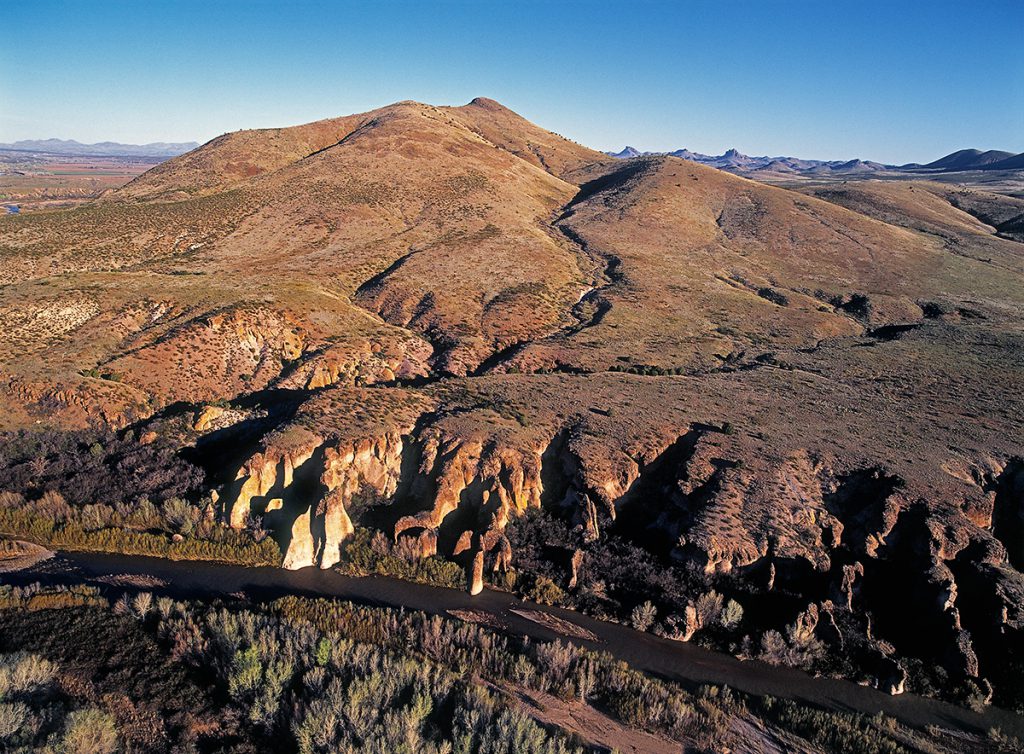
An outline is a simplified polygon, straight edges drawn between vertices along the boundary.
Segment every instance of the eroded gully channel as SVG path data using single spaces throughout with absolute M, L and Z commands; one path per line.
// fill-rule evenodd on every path
M 253 568 L 215 563 L 174 561 L 149 557 L 62 551 L 55 557 L 23 571 L 0 574 L 0 583 L 20 585 L 38 582 L 48 585 L 90 583 L 115 592 L 127 589 L 122 586 L 110 587 L 98 579 L 115 575 L 148 576 L 165 583 L 145 590 L 178 598 L 207 599 L 240 593 L 255 601 L 267 601 L 286 595 L 338 598 L 366 605 L 411 609 L 442 616 L 449 610 L 474 610 L 492 612 L 510 632 L 544 640 L 558 638 L 594 650 L 605 651 L 641 671 L 676 682 L 690 689 L 702 684 L 727 685 L 741 692 L 787 698 L 830 709 L 873 714 L 880 711 L 916 728 L 930 725 L 980 732 L 996 727 L 1017 736 L 1024 736 L 1024 716 L 990 706 L 980 713 L 950 704 L 909 694 L 894 696 L 852 682 L 814 677 L 796 669 L 776 667 L 755 661 L 743 661 L 687 643 L 668 640 L 564 609 L 523 602 L 508 594 L 487 589 L 476 597 L 457 590 L 439 588 L 383 577 L 356 578 L 314 568 L 292 571 L 268 567 Z M 575 623 L 599 638 L 597 642 L 566 637 L 510 611 L 511 607 L 538 610 Z

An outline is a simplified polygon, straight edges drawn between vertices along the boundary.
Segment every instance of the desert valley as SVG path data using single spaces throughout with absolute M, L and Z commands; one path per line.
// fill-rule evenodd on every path
M 5 679 L 15 679 L 26 656 L 54 664 L 61 703 L 74 710 L 88 699 L 126 751 L 238 751 L 1014 751 L 1024 733 L 1024 329 L 1024 176 L 1016 165 L 994 171 L 971 163 L 867 170 L 758 163 L 749 179 L 691 154 L 602 154 L 542 128 L 489 98 L 450 108 L 405 101 L 376 110 L 287 128 L 233 131 L 172 159 L 60 196 L 74 207 L 29 206 L 0 218 L 0 528 L 6 537 L 0 595 Z M 126 668 L 113 673 L 81 644 L 92 631 Z M 19 746 L 47 733 L 47 712 L 37 712 L 35 727 Z M 146 668 L 126 659 L 131 651 L 159 658 Z M 178 572 L 152 557 L 195 564 Z

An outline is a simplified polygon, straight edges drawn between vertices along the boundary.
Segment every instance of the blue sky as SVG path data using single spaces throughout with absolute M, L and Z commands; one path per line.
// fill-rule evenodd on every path
M 443 2 L 162 1 L 108 2 L 31 0 L 6 3 L 0 15 L 0 141 L 51 137 L 132 142 L 204 140 L 240 128 L 288 125 L 366 110 L 403 99 L 460 105 L 479 95 L 492 97 L 541 125 L 595 148 L 690 149 L 717 154 L 732 146 L 749 153 L 840 159 L 859 157 L 889 162 L 927 161 L 964 146 L 1024 151 L 1024 1 L 890 2 L 720 0 L 716 2 L 510 2 L 454 0 Z

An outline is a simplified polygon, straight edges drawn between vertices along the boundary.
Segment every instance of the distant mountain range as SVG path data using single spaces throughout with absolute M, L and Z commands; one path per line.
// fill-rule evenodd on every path
M 83 144 L 73 140 L 46 139 L 42 140 L 24 140 L 11 143 L 0 143 L 0 150 L 11 150 L 29 152 L 41 152 L 49 154 L 73 156 L 161 157 L 173 157 L 192 150 L 199 146 L 197 142 L 177 143 L 158 142 L 141 145 L 124 144 L 113 142 L 104 142 L 92 144 Z
M 842 174 L 874 172 L 894 168 L 879 163 L 860 160 L 834 161 L 810 160 L 784 156 L 773 157 L 767 156 L 748 156 L 735 149 L 730 149 L 721 155 L 715 156 L 692 152 L 687 149 L 681 149 L 666 153 L 641 152 L 633 147 L 628 146 L 619 153 L 607 153 L 616 158 L 626 159 L 647 154 L 667 154 L 731 172 L 747 174 L 755 172 L 817 174 L 824 176 Z
M 860 175 L 886 171 L 921 172 L 951 172 L 973 170 L 1024 170 L 1024 153 L 1020 154 L 995 150 L 983 152 L 975 149 L 960 150 L 926 165 L 912 164 L 898 166 L 857 159 L 845 161 L 822 161 L 783 156 L 748 156 L 732 148 L 718 156 L 695 153 L 687 149 L 681 149 L 670 152 L 642 152 L 629 145 L 619 152 L 607 152 L 611 156 L 622 160 L 645 155 L 669 155 L 696 162 L 727 171 L 744 175 L 755 174 L 797 174 L 822 177 L 848 175 Z

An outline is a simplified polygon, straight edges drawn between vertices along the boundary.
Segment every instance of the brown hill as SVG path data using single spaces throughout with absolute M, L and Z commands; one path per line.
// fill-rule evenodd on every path
M 530 343 L 515 360 L 516 365 L 604 369 L 614 364 L 648 364 L 664 369 L 711 367 L 749 348 L 810 347 L 827 337 L 860 333 L 869 327 L 921 321 L 921 303 L 953 294 L 990 295 L 1020 304 L 1022 300 L 1001 269 L 956 257 L 927 233 L 909 233 L 896 223 L 887 223 L 785 190 L 770 187 L 669 156 L 627 163 L 609 174 L 599 167 L 557 225 L 609 269 L 586 302 L 592 317 L 543 341 Z M 959 234 L 969 234 L 987 258 L 989 245 L 998 244 L 1007 265 L 1020 272 L 1018 245 L 990 238 L 991 231 L 969 217 L 970 224 L 957 226 Z M 964 216 L 944 203 L 947 215 Z
M 281 543 L 287 567 L 337 564 L 356 530 L 379 529 L 404 553 L 439 554 L 464 564 L 473 590 L 487 580 L 529 592 L 549 578 L 570 605 L 623 618 L 644 598 L 655 602 L 662 632 L 686 638 L 705 628 L 708 640 L 896 687 L 953 678 L 957 687 L 981 694 L 990 681 L 1006 705 L 1024 700 L 1012 670 L 1021 659 L 1024 531 L 1021 525 L 1022 247 L 1000 228 L 1019 219 L 1016 201 L 924 183 L 835 184 L 799 192 L 771 187 L 672 157 L 613 160 L 537 127 L 491 100 L 451 108 L 404 102 L 364 114 L 291 128 L 231 133 L 156 168 L 89 207 L 0 220 L 0 374 L 6 426 L 108 424 L 140 436 L 157 429 L 205 467 L 222 522 L 240 528 L 261 520 Z M 697 623 L 698 596 L 713 588 L 744 605 L 748 618 L 725 638 Z M 811 651 L 821 643 L 844 648 L 832 665 Z

